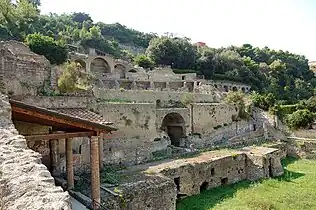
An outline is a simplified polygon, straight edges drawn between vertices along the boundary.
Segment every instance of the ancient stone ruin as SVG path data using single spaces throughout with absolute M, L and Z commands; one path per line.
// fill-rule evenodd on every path
M 26 139 L 18 133 L 11 120 L 11 110 L 9 101 L 7 96 L 0 94 L 0 177 L 0 209 L 16 210 L 17 209 L 43 209 L 66 210 L 71 209 L 70 198 L 68 193 L 63 191 L 61 187 L 56 187 L 54 180 L 50 173 L 42 163 L 40 154 L 28 148 L 27 145 Z
M 96 78 L 91 88 L 84 93 L 62 94 L 48 94 L 59 88 L 57 82 L 62 70 L 60 66 L 51 66 L 45 57 L 32 53 L 24 44 L 14 41 L 0 42 L 1 59 L 0 68 L 0 88 L 5 95 L 1 95 L 0 122 L 1 129 L 0 140 L 0 184 L 6 187 L 0 200 L 7 209 L 38 209 L 47 206 L 53 209 L 71 209 L 70 195 L 89 207 L 96 209 L 175 209 L 176 199 L 197 194 L 206 189 L 247 179 L 252 180 L 277 176 L 283 173 L 280 160 L 288 150 L 282 148 L 246 147 L 258 143 L 269 142 L 284 138 L 283 134 L 276 131 L 273 124 L 259 109 L 251 108 L 250 118 L 240 118 L 238 108 L 222 101 L 226 94 L 231 91 L 240 91 L 246 94 L 251 90 L 251 86 L 225 81 L 213 81 L 200 78 L 195 74 L 175 74 L 171 68 L 165 67 L 148 70 L 133 66 L 128 62 L 116 59 L 94 49 L 89 49 L 87 55 L 76 52 L 70 53 L 70 60 L 79 63 L 82 69 Z M 121 168 L 115 171 L 121 179 L 108 183 L 108 167 Z M 231 150 L 220 150 L 228 147 Z M 202 153 L 203 149 L 210 152 Z

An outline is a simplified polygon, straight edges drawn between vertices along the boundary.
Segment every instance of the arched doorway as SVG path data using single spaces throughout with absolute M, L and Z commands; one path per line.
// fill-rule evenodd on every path
M 115 73 L 120 75 L 120 78 L 125 78 L 125 74 L 126 68 L 124 65 L 120 64 L 116 64 L 114 68 L 114 71 Z
M 228 92 L 228 86 L 225 85 L 224 87 L 224 91 L 227 92 Z
M 243 87 L 242 86 L 241 91 L 245 93 L 246 91 L 245 87 Z
M 184 138 L 185 132 L 185 122 L 183 117 L 178 113 L 169 113 L 163 118 L 161 129 L 165 131 L 168 135 L 171 141 L 171 145 L 178 147 L 180 146 L 180 141 L 183 136 Z
M 74 61 L 76 62 L 75 63 L 79 66 L 80 64 L 80 69 L 84 70 L 85 72 L 86 70 L 86 65 L 85 61 L 81 60 L 82 59 L 78 59 Z
M 238 90 L 236 86 L 235 85 L 232 89 L 232 91 L 237 92 Z
M 102 77 L 104 73 L 111 73 L 111 69 L 107 61 L 101 58 L 95 58 L 91 63 L 90 69 L 93 74 L 98 77 Z

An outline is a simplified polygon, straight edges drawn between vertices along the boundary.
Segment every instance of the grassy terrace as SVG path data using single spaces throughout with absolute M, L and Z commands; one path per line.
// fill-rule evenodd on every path
M 297 160 L 290 158 L 283 161 L 285 172 L 282 177 L 259 181 L 252 183 L 248 181 L 239 182 L 233 185 L 225 186 L 209 190 L 202 193 L 200 195 L 189 197 L 180 201 L 177 206 L 177 210 L 260 210 L 316 210 L 316 160 L 309 160 L 303 159 Z

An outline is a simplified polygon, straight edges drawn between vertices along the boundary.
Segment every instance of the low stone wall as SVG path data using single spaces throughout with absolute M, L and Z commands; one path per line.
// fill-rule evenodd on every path
M 19 209 L 24 210 L 28 209 L 31 210 L 47 209 L 58 210 L 62 209 L 67 210 L 71 209 L 70 197 L 67 192 L 63 192 L 62 187 L 56 187 L 53 178 L 48 170 L 41 162 L 41 156 L 37 153 L 27 148 L 26 141 L 23 136 L 19 135 L 11 121 L 11 111 L 7 96 L 0 95 L 0 176 L 0 209 L 17 210 Z
M 12 99 L 18 100 L 28 104 L 46 108 L 88 108 L 89 104 L 91 104 L 95 99 L 96 98 L 89 97 L 59 96 L 13 96 Z
M 302 129 L 300 130 L 294 131 L 291 136 L 295 137 L 304 138 L 316 139 L 316 130 L 312 129 Z
M 261 147 L 246 147 L 239 150 L 220 150 L 203 153 L 196 157 L 173 160 L 169 160 L 158 163 L 151 163 L 127 169 L 124 172 L 127 178 L 116 188 L 120 193 L 116 196 L 105 191 L 101 199 L 108 208 L 118 210 L 132 209 L 153 210 L 176 210 L 175 197 L 184 197 L 198 194 L 203 191 L 220 186 L 235 183 L 244 180 L 256 180 L 266 178 L 279 176 L 283 174 L 283 169 L 281 163 L 281 154 L 278 149 Z
M 138 102 L 152 102 L 156 103 L 157 100 L 164 101 L 170 101 L 168 100 L 176 101 L 180 101 L 187 97 L 193 100 L 193 102 L 216 102 L 217 100 L 216 95 L 205 94 L 201 94 L 185 92 L 166 91 L 136 90 L 125 90 L 121 91 L 117 90 L 113 90 L 107 89 L 109 90 L 94 88 L 94 95 L 98 98 L 99 98 L 107 100 L 128 100 Z

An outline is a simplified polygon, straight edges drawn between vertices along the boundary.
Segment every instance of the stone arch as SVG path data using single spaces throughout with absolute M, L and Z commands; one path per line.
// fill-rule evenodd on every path
M 232 92 L 233 90 L 234 92 L 238 91 L 237 87 L 235 86 L 233 86 L 232 88 Z
M 137 73 L 137 70 L 135 69 L 131 69 L 127 72 L 133 73 Z
M 245 93 L 246 91 L 245 87 L 243 87 L 242 86 L 241 91 Z
M 81 59 L 78 59 L 74 61 L 77 65 L 80 65 L 81 69 L 85 70 L 86 72 L 86 62 Z
M 228 92 L 229 90 L 228 86 L 224 85 L 223 87 L 225 92 Z
M 94 75 L 98 77 L 102 77 L 105 73 L 111 73 L 111 69 L 109 64 L 105 59 L 98 57 L 93 60 L 92 61 L 90 66 L 90 70 Z
M 122 64 L 116 64 L 114 67 L 114 72 L 120 75 L 120 78 L 125 78 L 126 67 Z
M 163 119 L 161 129 L 165 131 L 168 135 L 169 136 L 171 141 L 171 145 L 179 147 L 181 138 L 185 136 L 185 121 L 181 114 L 174 112 L 170 113 L 168 113 Z

